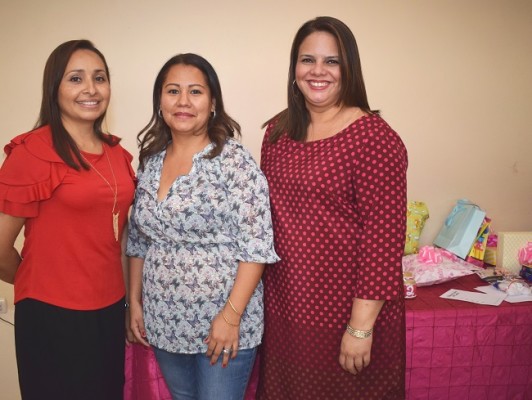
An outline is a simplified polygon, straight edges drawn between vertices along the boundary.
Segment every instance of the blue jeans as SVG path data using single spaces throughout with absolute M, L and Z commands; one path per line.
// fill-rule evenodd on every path
M 222 357 L 220 356 L 216 364 L 211 366 L 210 359 L 204 353 L 190 354 L 170 353 L 154 347 L 155 355 L 173 400 L 211 400 L 215 399 L 232 400 L 243 400 L 255 359 L 257 348 L 239 350 L 236 359 L 230 359 L 226 369 L 221 366 Z

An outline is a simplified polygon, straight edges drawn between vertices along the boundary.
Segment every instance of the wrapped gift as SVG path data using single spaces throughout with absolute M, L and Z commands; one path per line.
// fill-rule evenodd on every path
M 424 202 L 416 201 L 409 201 L 407 205 L 407 226 L 404 253 L 405 255 L 418 253 L 419 249 L 419 240 L 426 221 L 429 217 L 429 213 L 428 208 Z
M 498 232 L 498 242 L 496 262 L 497 269 L 506 272 L 518 275 L 521 269 L 521 265 L 518 258 L 520 249 L 527 246 L 527 243 L 532 241 L 532 232 Z

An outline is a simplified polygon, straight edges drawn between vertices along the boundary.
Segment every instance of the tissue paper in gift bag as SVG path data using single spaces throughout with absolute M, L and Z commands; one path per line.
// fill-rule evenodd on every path
M 519 274 L 521 267 L 518 258 L 518 254 L 520 249 L 526 246 L 529 241 L 532 241 L 532 232 L 498 232 L 497 258 L 496 263 L 497 269 L 507 271 L 514 274 Z
M 485 253 L 487 245 L 487 240 L 489 233 L 491 218 L 485 217 L 483 222 L 477 234 L 477 236 L 469 254 L 465 260 L 475 265 L 482 267 L 484 266 L 484 261 Z
M 484 263 L 492 266 L 496 266 L 497 247 L 493 247 L 487 246 L 484 255 Z

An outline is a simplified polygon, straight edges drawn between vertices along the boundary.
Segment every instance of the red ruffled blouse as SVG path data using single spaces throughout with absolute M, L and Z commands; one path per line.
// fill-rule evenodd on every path
M 122 234 L 134 193 L 135 175 L 131 166 L 132 156 L 119 144 L 112 146 L 104 145 L 109 161 L 105 154 L 81 153 L 109 183 L 105 181 L 94 169 L 77 171 L 64 163 L 53 147 L 50 128 L 46 126 L 15 137 L 4 149 L 7 157 L 0 170 L 0 212 L 14 216 L 26 218 L 24 233 L 25 237 L 23 248 L 21 252 L 22 260 L 15 277 L 15 303 L 28 297 L 68 309 L 83 310 L 99 309 L 114 303 L 124 296 L 125 291 L 121 260 L 121 241 L 114 238 L 112 213 L 114 198 L 114 174 L 117 185 L 117 208 L 119 212 L 119 239 Z

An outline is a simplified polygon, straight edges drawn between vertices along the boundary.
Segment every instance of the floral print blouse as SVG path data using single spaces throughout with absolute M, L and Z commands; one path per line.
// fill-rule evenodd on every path
M 210 160 L 204 157 L 212 148 L 212 143 L 194 156 L 191 170 L 188 175 L 178 177 L 171 187 L 166 198 L 158 202 L 157 193 L 166 150 L 148 158 L 143 170 L 138 171 L 138 185 L 130 221 L 127 255 L 144 259 L 143 280 L 143 309 L 148 341 L 155 347 L 174 353 L 200 353 L 208 350 L 203 340 L 207 337 L 212 321 L 225 304 L 230 293 L 240 261 L 260 263 L 273 263 L 279 260 L 274 248 L 268 189 L 266 179 L 247 150 L 234 139 L 228 139 L 219 157 Z M 241 320 L 239 345 L 241 349 L 252 348 L 260 344 L 263 331 L 263 289 L 261 281 L 250 300 Z

